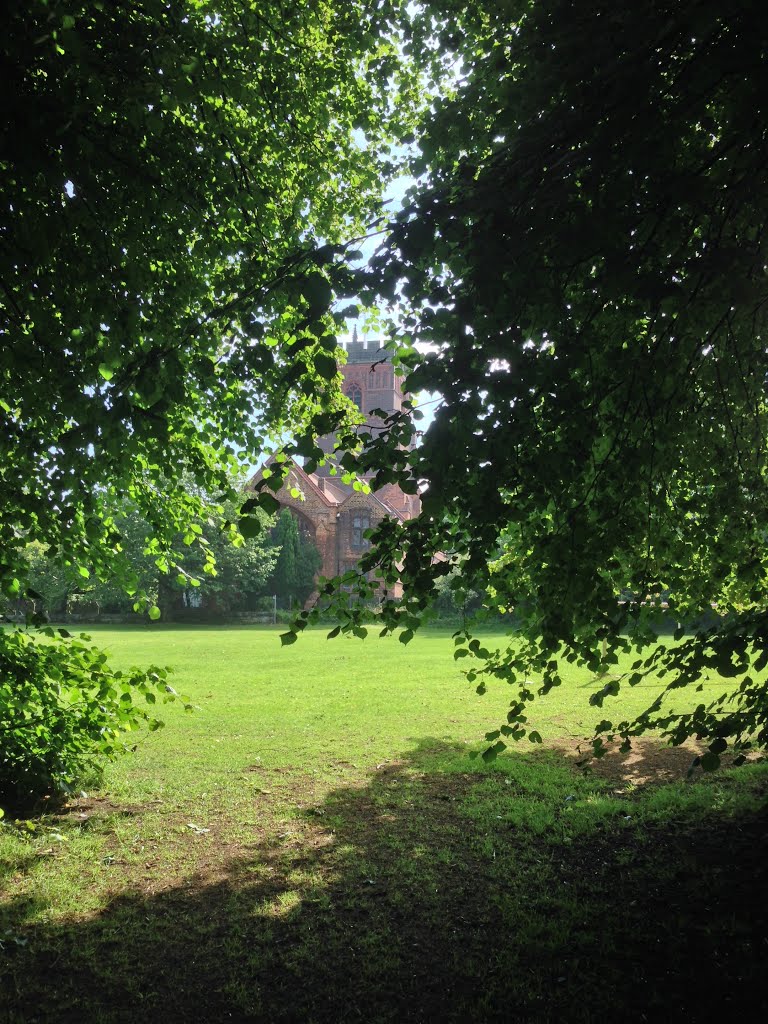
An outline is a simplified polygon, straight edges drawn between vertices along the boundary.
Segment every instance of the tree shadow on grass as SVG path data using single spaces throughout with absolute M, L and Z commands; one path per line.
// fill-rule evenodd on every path
M 577 766 L 583 766 L 586 771 L 605 781 L 624 786 L 644 786 L 650 784 L 661 784 L 688 778 L 696 757 L 706 751 L 706 746 L 692 739 L 681 745 L 673 746 L 651 737 L 633 738 L 631 750 L 622 751 L 620 742 L 607 743 L 606 752 L 602 758 L 593 758 L 591 745 L 588 740 L 554 744 L 554 748 L 568 758 Z M 694 779 L 700 776 L 700 772 L 694 774 Z
M 705 1021 L 721 1015 L 768 1009 L 763 973 L 768 944 L 768 883 L 765 808 L 735 814 L 729 806 L 727 780 L 691 801 L 669 794 L 662 803 L 615 796 L 600 780 L 583 778 L 560 756 L 510 757 L 484 772 L 467 771 L 466 748 L 426 739 L 398 762 L 381 767 L 365 784 L 334 789 L 318 806 L 299 808 L 286 830 L 243 845 L 211 872 L 159 893 L 123 892 L 100 915 L 66 924 L 39 924 L 39 905 L 12 903 L 4 926 L 28 945 L 7 944 L 0 954 L 0 1020 L 15 1024 L 39 1021 L 250 1021 L 254 1022 L 595 1021 L 604 1019 Z M 766 776 L 754 770 L 754 790 L 765 792 Z

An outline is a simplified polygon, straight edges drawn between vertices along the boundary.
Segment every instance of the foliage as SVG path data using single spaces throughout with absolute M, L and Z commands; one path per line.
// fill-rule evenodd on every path
M 30 590 L 41 597 L 31 606 L 45 614 L 58 613 L 66 609 L 69 596 L 72 591 L 80 588 L 87 582 L 70 566 L 63 566 L 50 558 L 46 547 L 38 541 L 33 541 L 29 544 L 26 554 L 29 567 L 28 581 Z
M 264 594 L 278 555 L 269 537 L 270 517 L 260 509 L 251 514 L 251 523 L 260 527 L 261 534 L 245 539 L 234 525 L 238 509 L 231 500 L 220 506 L 202 494 L 204 517 L 194 521 L 186 532 L 174 540 L 176 571 L 171 577 L 166 559 L 157 555 L 150 525 L 137 508 L 126 500 L 121 501 L 112 516 L 115 531 L 119 534 L 119 551 L 135 580 L 130 590 L 145 593 L 164 615 L 171 614 L 184 591 L 196 593 L 200 606 L 215 605 L 219 611 L 227 612 L 245 607 Z M 93 576 L 85 580 L 73 566 L 63 566 L 38 543 L 34 541 L 28 554 L 30 589 L 38 595 L 36 601 L 6 602 L 6 611 L 27 607 L 49 617 L 87 609 L 95 615 L 100 612 L 128 614 L 134 610 L 135 598 L 126 593 L 125 578 L 100 580 Z
M 472 619 L 485 603 L 485 594 L 465 587 L 464 575 L 461 566 L 453 566 L 448 574 L 439 578 L 436 583 L 436 595 L 431 607 L 441 621 L 457 621 L 465 624 L 468 619 Z
M 398 48 L 395 22 L 400 0 L 297 0 L 270 13 L 254 0 L 143 0 L 130 4 L 95 4 L 77 0 L 14 0 L 5 14 L 0 54 L 4 75 L 0 281 L 0 590 L 10 601 L 26 595 L 33 540 L 82 579 L 110 580 L 159 618 L 151 588 L 133 572 L 113 511 L 123 500 L 151 525 L 151 553 L 163 571 L 185 572 L 173 548 L 204 513 L 201 495 L 178 484 L 189 475 L 203 492 L 237 497 L 230 486 L 232 468 L 286 434 L 326 432 L 349 413 L 339 391 L 335 362 L 336 326 L 326 307 L 331 290 L 324 267 L 377 208 L 383 181 L 392 168 L 385 142 L 406 123 L 416 93 Z M 46 678 L 54 656 L 77 668 L 64 643 L 45 656 L 36 675 Z M 252 498 L 246 513 L 273 508 L 269 492 Z
M 230 470 L 259 449 L 284 449 L 240 511 L 243 536 L 258 532 L 257 510 L 271 514 L 291 456 L 320 459 L 316 438 L 338 429 L 344 473 L 376 471 L 373 483 L 423 489 L 423 516 L 407 525 L 384 519 L 363 562 L 360 596 L 403 580 L 405 599 L 384 601 L 384 626 L 413 634 L 450 563 L 433 557 L 441 551 L 463 562 L 464 587 L 488 593 L 497 607 L 514 610 L 526 642 L 483 662 L 481 641 L 461 633 L 457 653 L 481 657 L 469 670 L 521 684 L 502 731 L 521 737 L 529 700 L 559 683 L 563 658 L 607 669 L 626 645 L 646 646 L 662 592 L 678 622 L 721 616 L 713 629 L 658 656 L 676 687 L 723 665 L 739 680 L 737 695 L 683 720 L 657 706 L 615 730 L 625 738 L 658 723 L 675 742 L 690 731 L 708 738 L 710 768 L 730 737 L 739 748 L 768 739 L 768 703 L 760 674 L 768 647 L 765 601 L 765 307 L 766 61 L 758 11 L 744 0 L 726 13 L 712 0 L 694 5 L 645 0 L 628 8 L 499 3 L 299 0 L 281 8 L 279 24 L 254 1 L 147 0 L 127 6 L 38 0 L 10 7 L 0 48 L 8 93 L 2 162 L 4 188 L 0 370 L 0 587 L 10 601 L 25 595 L 32 540 L 84 579 L 112 580 L 157 618 L 151 590 L 131 569 L 113 513 L 124 499 L 151 525 L 151 555 L 160 570 L 185 575 L 175 541 L 191 536 L 212 579 L 215 557 L 200 527 L 205 493 L 234 499 Z M 362 428 L 338 389 L 335 296 L 397 304 L 407 388 L 440 393 L 443 403 L 418 449 L 408 406 L 376 438 Z M 415 188 L 368 271 L 351 270 L 352 237 L 376 214 L 383 181 L 395 170 L 387 145 L 415 140 Z M 360 630 L 361 605 L 338 596 L 349 629 Z M 626 681 L 635 684 L 656 664 L 641 653 Z M 178 486 L 189 475 L 199 490 Z M 414 110 L 429 105 L 417 127 Z
M 321 565 L 322 560 L 319 552 L 311 540 L 303 535 L 299 529 L 296 517 L 286 509 L 281 512 L 273 532 L 274 543 L 279 550 L 269 585 L 271 590 L 285 606 L 290 608 L 295 604 L 303 605 L 314 589 L 315 576 Z
M 146 670 L 112 670 L 107 664 L 105 654 L 90 644 L 86 635 L 73 637 L 65 630 L 45 629 L 41 640 L 21 629 L 0 629 L 0 802 L 7 808 L 29 810 L 41 796 L 71 791 L 72 785 L 90 773 L 98 773 L 102 759 L 112 759 L 129 748 L 128 735 L 143 725 L 154 731 L 162 724 L 150 713 L 159 692 L 164 703 L 176 699 L 176 693 L 166 682 L 167 671 L 153 666 Z M 137 698 L 150 706 L 150 710 L 136 703 Z
M 158 578 L 161 574 L 152 552 L 147 546 L 151 538 L 151 530 L 148 523 L 138 510 L 125 499 L 113 510 L 112 519 L 116 536 L 115 543 L 124 564 L 118 579 L 108 577 L 102 580 L 94 575 L 82 576 L 77 567 L 51 555 L 48 549 L 34 540 L 25 553 L 29 567 L 28 580 L 30 590 L 40 596 L 30 606 L 47 617 L 60 615 L 87 606 L 104 611 L 132 611 L 135 603 L 135 594 L 140 591 L 156 606 L 158 595 Z M 132 573 L 132 582 L 128 582 L 127 573 Z
M 201 494 L 204 514 L 176 541 L 178 574 L 170 577 L 157 573 L 158 599 L 161 610 L 171 612 L 183 594 L 196 593 L 196 606 L 222 614 L 250 606 L 265 593 L 279 553 L 268 533 L 273 518 L 258 507 L 249 516 L 246 538 L 236 526 L 239 510 L 239 500 L 226 499 L 220 504 Z
M 2 584 L 18 590 L 30 535 L 71 559 L 115 572 L 114 533 L 110 517 L 115 497 L 128 496 L 150 523 L 161 548 L 167 548 L 200 506 L 194 494 L 175 485 L 187 473 L 209 492 L 227 491 L 236 449 L 245 461 L 266 442 L 263 434 L 327 424 L 344 415 L 331 352 L 336 346 L 333 319 L 322 317 L 331 290 L 322 270 L 338 242 L 375 210 L 388 160 L 380 145 L 397 123 L 388 76 L 402 63 L 387 33 L 397 5 L 356 0 L 348 4 L 295 2 L 274 23 L 256 3 L 145 2 L 126 6 L 36 1 L 11 7 L 1 45 L 9 83 L 3 167 L 7 202 L 2 216 L 4 312 L 0 379 L 2 428 Z
M 737 689 L 681 718 L 656 702 L 635 721 L 600 722 L 594 748 L 601 753 L 603 735 L 629 737 L 656 725 L 676 744 L 691 733 L 709 740 L 705 767 L 714 767 L 729 741 L 739 750 L 768 743 L 768 700 L 763 670 L 768 660 L 766 455 L 765 238 L 768 162 L 766 44 L 755 4 L 641 2 L 627 6 L 458 2 L 424 6 L 406 47 L 434 70 L 451 63 L 455 76 L 437 90 L 421 125 L 412 171 L 420 178 L 368 271 L 350 279 L 365 301 L 388 300 L 396 306 L 400 333 L 420 349 L 400 356 L 411 368 L 405 387 L 439 393 L 442 401 L 419 447 L 409 451 L 408 413 L 390 418 L 389 437 L 372 438 L 355 468 L 379 470 L 374 482 L 422 488 L 423 515 L 413 524 L 382 523 L 363 568 L 378 566 L 388 584 L 401 576 L 407 598 L 384 606 L 387 627 L 415 628 L 447 565 L 433 558 L 441 550 L 464 560 L 468 586 L 490 592 L 495 606 L 515 610 L 525 641 L 488 660 L 468 633 L 457 635 L 457 656 L 474 655 L 469 679 L 504 678 L 517 689 L 502 734 L 523 737 L 529 701 L 560 683 L 563 663 L 572 660 L 606 671 L 630 644 L 639 651 L 631 670 L 592 697 L 596 706 L 656 668 L 667 670 L 671 688 L 695 684 L 712 669 L 734 677 Z M 661 611 L 685 626 L 713 614 L 718 620 L 682 645 L 644 656 Z
M 265 522 L 264 533 L 261 540 L 251 537 L 239 543 L 232 543 L 220 531 L 212 539 L 216 564 L 216 576 L 211 579 L 204 579 L 200 588 L 202 593 L 213 590 L 217 593 L 220 601 L 225 603 L 228 610 L 236 610 L 254 605 L 269 593 L 269 582 L 278 557 L 278 552 L 270 537 Z M 260 513 L 264 520 L 268 519 L 265 514 Z

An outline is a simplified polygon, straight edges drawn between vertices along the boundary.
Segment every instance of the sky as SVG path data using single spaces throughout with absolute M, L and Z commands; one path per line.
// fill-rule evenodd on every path
M 415 184 L 415 180 L 411 175 L 403 174 L 391 181 L 383 195 L 387 212 L 394 216 L 402 208 L 406 191 Z M 441 399 L 437 393 L 421 392 L 413 396 L 425 418 L 419 422 L 420 431 L 425 431 L 433 420 L 435 412 Z M 380 332 L 372 332 L 365 329 L 362 316 L 360 320 L 347 320 L 348 332 L 339 336 L 341 341 L 352 341 L 352 330 L 356 327 L 361 340 L 365 338 L 372 340 L 380 336 Z M 369 261 L 381 241 L 381 236 L 365 240 L 359 247 L 363 255 L 361 263 Z M 350 300 L 345 300 L 342 305 L 348 305 Z

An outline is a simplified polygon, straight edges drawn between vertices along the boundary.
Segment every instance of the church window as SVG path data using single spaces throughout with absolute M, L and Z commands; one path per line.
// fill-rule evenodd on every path
M 346 395 L 356 405 L 358 409 L 362 411 L 362 407 L 363 401 L 361 388 L 358 386 L 353 384 L 347 388 Z
M 352 549 L 357 551 L 366 550 L 370 547 L 370 541 L 363 536 L 364 532 L 370 528 L 370 517 L 368 513 L 358 513 L 353 516 L 351 545 Z

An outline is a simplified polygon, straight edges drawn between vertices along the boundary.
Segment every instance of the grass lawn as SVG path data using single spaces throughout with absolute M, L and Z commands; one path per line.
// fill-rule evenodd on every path
M 483 733 L 503 722 L 512 693 L 502 685 L 479 698 L 458 672 L 449 633 L 425 633 L 405 647 L 392 638 L 325 642 L 325 632 L 309 632 L 288 649 L 266 628 L 155 628 L 90 631 L 118 663 L 175 665 L 174 685 L 199 707 L 192 715 L 170 705 L 161 732 L 138 738 L 136 753 L 109 767 L 100 787 L 36 822 L 0 826 L 0 1023 L 19 1024 L 35 1021 L 361 1021 L 490 1021 L 709 1020 L 718 1015 L 768 1010 L 764 965 L 768 956 L 767 765 L 758 763 L 690 781 L 685 774 L 693 754 L 644 741 L 628 756 L 612 755 L 586 775 L 575 767 L 577 745 L 596 718 L 587 698 L 600 685 L 577 671 L 535 708 L 530 723 L 546 739 L 543 751 L 524 741 L 489 767 L 468 755 L 485 747 Z M 621 708 L 640 710 L 656 693 L 652 683 L 629 691 Z

